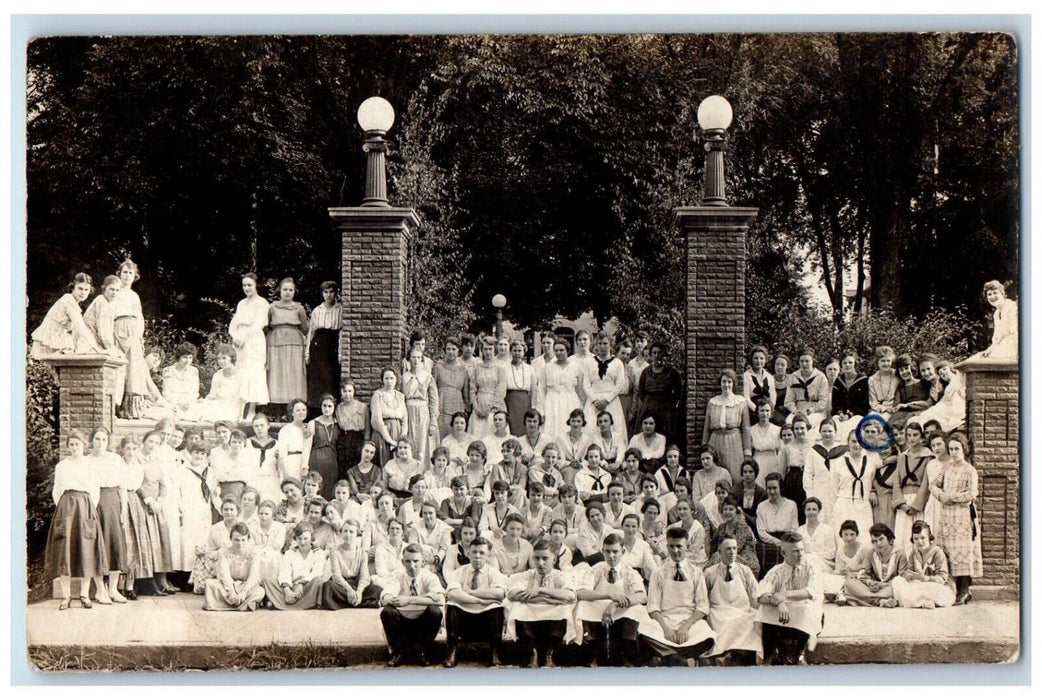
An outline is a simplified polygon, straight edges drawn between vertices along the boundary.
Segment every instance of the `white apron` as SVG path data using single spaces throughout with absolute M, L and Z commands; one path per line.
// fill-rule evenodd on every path
M 762 624 L 770 624 L 799 630 L 809 635 L 807 650 L 813 650 L 817 642 L 817 637 L 822 628 L 822 601 L 810 600 L 801 601 L 788 601 L 789 619 L 787 623 L 782 623 L 778 617 L 778 608 L 775 606 L 761 605 L 758 609 L 756 620 Z
M 670 578 L 662 583 L 662 608 L 661 613 L 671 627 L 675 628 L 689 618 L 691 613 L 691 581 L 676 581 Z M 680 644 L 667 640 L 660 624 L 646 613 L 638 629 L 639 634 L 662 645 L 678 649 L 694 646 L 706 640 L 715 640 L 717 635 L 704 618 L 700 620 L 690 627 L 686 640 Z
M 720 580 L 709 593 L 710 603 L 709 624 L 716 633 L 715 645 L 708 655 L 715 656 L 733 649 L 755 651 L 758 659 L 763 660 L 761 627 L 757 622 L 757 610 L 748 606 L 748 595 L 740 577 L 734 576 L 731 581 Z
M 582 621 L 595 622 L 601 622 L 605 611 L 609 606 L 615 604 L 610 600 L 597 600 L 595 601 L 578 601 L 575 606 L 575 624 L 577 629 L 582 629 Z M 616 607 L 613 615 L 614 619 L 628 618 L 640 623 L 649 618 L 644 605 L 632 605 L 625 608 Z M 604 593 L 611 593 L 626 594 L 624 583 L 621 574 L 615 583 L 610 584 L 604 578 L 595 590 Z

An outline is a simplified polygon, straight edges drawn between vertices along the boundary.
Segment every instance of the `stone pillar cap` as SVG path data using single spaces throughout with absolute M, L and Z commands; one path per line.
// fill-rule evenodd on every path
M 43 355 L 36 359 L 54 366 L 67 367 L 94 367 L 98 366 L 111 367 L 119 367 L 126 364 L 126 360 L 111 355 L 94 353 L 86 354 L 71 354 L 54 353 Z
M 973 372 L 1000 372 L 1019 371 L 1019 359 L 1004 358 L 983 357 L 975 355 L 953 366 L 962 371 Z

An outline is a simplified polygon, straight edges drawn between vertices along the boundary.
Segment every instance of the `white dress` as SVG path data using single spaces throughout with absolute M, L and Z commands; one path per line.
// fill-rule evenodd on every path
M 241 399 L 247 403 L 268 404 L 269 400 L 266 369 L 267 355 L 267 346 L 264 328 L 268 323 L 269 303 L 259 296 L 252 296 L 239 301 L 229 327 L 229 334 L 235 344 L 237 354 L 236 365 L 241 377 L 240 381 Z
M 557 362 L 549 364 L 544 369 L 541 401 L 545 418 L 544 427 L 546 434 L 552 439 L 556 439 L 568 432 L 568 418 L 573 409 L 582 408 L 577 391 L 579 376 L 576 369 L 579 365 L 574 360 L 570 360 L 564 368 Z
M 217 371 L 212 377 L 210 391 L 206 397 L 200 401 L 199 408 L 200 420 L 214 422 L 221 420 L 237 422 L 243 416 L 242 379 L 238 371 L 228 377 L 223 371 Z
M 613 430 L 619 433 L 624 445 L 627 438 L 626 422 L 619 393 L 625 389 L 627 381 L 625 366 L 621 360 L 613 357 L 608 360 L 602 373 L 598 358 L 594 355 L 584 367 L 585 370 L 580 378 L 587 398 L 584 409 L 587 423 L 586 430 L 592 437 L 598 433 L 597 422 L 598 411 L 593 404 L 594 400 L 607 400 L 605 410 L 613 417 Z
M 854 520 L 858 525 L 859 531 L 858 540 L 866 544 L 870 543 L 869 530 L 874 521 L 871 505 L 869 499 L 875 472 L 881 463 L 878 454 L 863 452 L 856 458 L 850 452 L 837 460 L 831 473 L 836 496 L 835 505 L 832 514 L 832 521 L 840 525 L 847 520 Z
M 803 477 L 803 487 L 807 497 L 817 497 L 821 502 L 821 520 L 827 522 L 834 522 L 832 514 L 836 499 L 835 485 L 831 472 L 838 468 L 843 468 L 842 455 L 846 453 L 847 449 L 846 445 L 838 444 L 827 446 L 821 443 L 816 443 L 806 450 L 805 455 Z
M 923 425 L 931 419 L 940 422 L 943 431 L 948 432 L 966 423 L 966 395 L 965 378 L 963 373 L 952 370 L 952 379 L 945 389 L 943 396 L 936 404 L 923 411 L 917 416 L 916 421 Z
M 769 422 L 765 428 L 756 423 L 750 427 L 750 434 L 753 457 L 759 467 L 759 472 L 756 478 L 756 483 L 762 487 L 764 486 L 764 477 L 773 472 L 781 473 L 780 466 L 780 456 L 782 444 L 780 435 L 781 431 L 780 427 Z
M 192 571 L 196 564 L 195 547 L 204 547 L 212 524 L 212 516 L 217 492 L 217 483 L 213 477 L 211 470 L 204 468 L 205 477 L 189 464 L 184 464 L 173 471 L 172 477 L 173 487 L 178 499 L 178 504 L 182 523 L 180 537 L 180 557 L 174 561 L 174 570 Z M 203 497 L 203 483 L 210 492 L 210 500 Z

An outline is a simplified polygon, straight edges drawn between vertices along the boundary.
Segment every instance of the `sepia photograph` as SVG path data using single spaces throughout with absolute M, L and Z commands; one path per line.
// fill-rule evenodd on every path
M 759 33 L 86 35 L 34 36 L 25 49 L 25 327 L 12 329 L 15 363 L 25 362 L 25 572 L 15 572 L 14 605 L 24 599 L 25 653 L 33 673 L 423 669 L 434 679 L 461 677 L 450 669 L 688 668 L 741 667 L 769 679 L 768 666 L 1015 664 L 1022 654 L 1020 325 L 1022 185 L 1021 47 L 1015 34 L 996 31 Z

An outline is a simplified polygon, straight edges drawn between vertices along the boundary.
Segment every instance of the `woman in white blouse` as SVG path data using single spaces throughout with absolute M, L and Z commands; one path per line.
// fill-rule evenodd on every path
M 97 508 L 100 497 L 99 477 L 94 462 L 83 456 L 86 439 L 79 431 L 72 431 L 68 438 L 68 456 L 56 464 L 52 494 L 56 507 L 48 535 L 45 556 L 45 568 L 49 578 L 58 578 L 61 598 L 60 611 L 70 607 L 71 577 L 81 578 L 81 603 L 83 608 L 90 608 L 89 588 L 92 580 L 98 585 L 99 596 L 106 594 L 100 577 L 109 570 L 108 558 L 99 531 Z
M 644 416 L 641 422 L 641 432 L 637 433 L 630 439 L 628 447 L 639 449 L 643 457 L 642 464 L 642 470 L 648 473 L 654 473 L 662 464 L 666 446 L 666 437 L 656 431 L 656 417 L 650 414 Z
M 505 400 L 511 435 L 518 437 L 525 433 L 524 418 L 526 413 L 532 406 L 535 377 L 534 371 L 530 365 L 523 360 L 527 347 L 523 341 L 515 340 L 510 343 L 510 351 L 511 361 L 506 367 L 506 393 Z
M 242 287 L 245 297 L 239 301 L 229 327 L 229 333 L 237 353 L 237 366 L 241 376 L 241 397 L 246 405 L 246 418 L 251 420 L 257 404 L 269 404 L 266 367 L 267 357 L 267 344 L 264 329 L 268 324 L 269 303 L 257 293 L 258 276 L 252 272 L 244 275 L 242 279 Z
M 276 452 L 280 478 L 283 482 L 287 478 L 302 480 L 309 460 L 311 442 L 313 435 L 310 428 L 305 422 L 308 410 L 306 403 L 301 398 L 290 402 L 289 411 L 293 421 L 285 425 L 279 430 Z
M 399 439 L 409 434 L 408 414 L 404 394 L 396 389 L 398 382 L 397 372 L 391 367 L 386 367 L 381 374 L 382 387 L 373 392 L 370 404 L 370 418 L 374 441 L 378 446 L 378 466 L 382 466 L 392 458 Z

